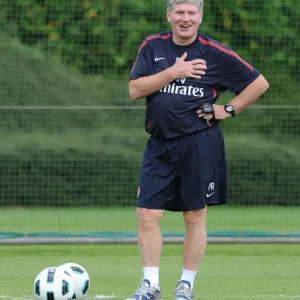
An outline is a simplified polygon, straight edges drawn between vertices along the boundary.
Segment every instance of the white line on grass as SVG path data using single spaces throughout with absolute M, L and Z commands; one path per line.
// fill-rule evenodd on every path
M 263 294 L 251 295 L 243 294 L 241 295 L 222 295 L 222 298 L 231 298 L 277 298 L 296 299 L 300 299 L 300 293 L 299 295 L 295 295 L 275 294 Z M 0 300 L 33 300 L 37 299 L 33 296 L 26 295 L 22 296 L 14 296 L 0 295 Z M 126 297 L 122 297 L 114 295 L 97 295 L 93 296 L 87 296 L 85 300 L 103 299 L 115 299 L 119 298 L 119 299 L 124 298 Z M 212 295 L 206 295 L 206 297 L 210 297 Z
M 4 299 L 7 300 L 34 300 L 37 299 L 33 296 L 23 295 L 25 296 L 14 296 L 0 295 L 0 300 Z M 88 296 L 87 295 L 86 300 L 103 299 L 109 299 L 118 298 L 114 295 L 97 295 L 93 296 Z
M 237 298 L 242 299 L 266 299 L 270 298 L 275 300 L 276 298 L 284 300 L 283 299 L 283 298 L 288 299 L 298 299 L 300 300 L 300 293 L 299 295 L 295 295 L 275 294 L 258 294 L 254 295 L 244 294 L 221 294 L 223 295 L 215 294 L 200 294 L 199 296 L 207 299 L 219 297 L 217 298 L 222 299 L 233 299 Z
M 293 298 L 299 298 L 300 300 L 300 295 L 283 295 L 285 294 L 273 295 L 264 294 L 260 295 L 257 295 L 255 296 L 260 298 L 263 297 L 272 297 L 272 298 L 276 297 L 280 297 Z
M 293 298 L 295 299 L 299 298 L 300 300 L 300 294 L 298 295 L 294 295 L 274 294 L 266 294 L 248 295 L 244 294 L 242 295 L 228 295 L 224 296 L 223 294 L 223 297 L 241 298 L 284 298 Z
M 0 295 L 0 299 L 16 300 L 24 300 L 35 299 L 34 297 L 30 296 L 14 296 Z

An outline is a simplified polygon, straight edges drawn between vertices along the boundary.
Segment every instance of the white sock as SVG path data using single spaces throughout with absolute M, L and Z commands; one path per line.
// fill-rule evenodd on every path
M 148 279 L 150 282 L 151 286 L 158 288 L 159 288 L 159 267 L 143 267 L 143 269 L 144 279 Z
M 191 271 L 184 269 L 183 269 L 181 278 L 180 280 L 188 281 L 191 284 L 191 288 L 193 288 L 195 279 L 197 272 L 198 271 Z

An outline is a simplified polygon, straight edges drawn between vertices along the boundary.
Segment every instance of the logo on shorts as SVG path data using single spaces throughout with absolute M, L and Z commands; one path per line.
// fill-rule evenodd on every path
M 140 189 L 141 191 L 140 187 L 140 185 L 137 190 L 137 198 L 138 198 L 140 194 Z
M 215 189 L 214 182 L 211 182 L 208 187 L 208 191 L 206 195 L 207 198 L 211 197 L 212 195 L 216 193 Z

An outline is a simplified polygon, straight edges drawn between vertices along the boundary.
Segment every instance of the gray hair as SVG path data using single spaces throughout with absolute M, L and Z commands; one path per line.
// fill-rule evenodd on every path
M 174 8 L 176 4 L 184 3 L 188 3 L 195 4 L 197 7 L 199 11 L 203 10 L 203 1 L 205 0 L 167 0 L 167 7 L 169 11 L 172 11 Z

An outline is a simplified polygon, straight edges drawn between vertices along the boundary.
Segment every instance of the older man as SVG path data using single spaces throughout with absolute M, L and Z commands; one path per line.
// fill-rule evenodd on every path
M 139 49 L 137 58 L 130 75 L 129 91 L 131 98 L 135 100 L 146 97 L 147 106 L 145 128 L 150 135 L 144 154 L 138 191 L 137 209 L 138 223 L 138 242 L 143 268 L 143 279 L 141 285 L 129 300 L 161 299 L 161 292 L 159 284 L 159 267 L 162 248 L 162 239 L 159 224 L 165 210 L 182 212 L 185 224 L 185 237 L 183 245 L 183 271 L 175 289 L 175 299 L 193 300 L 193 287 L 198 268 L 206 247 L 206 216 L 207 206 L 227 204 L 227 187 L 225 154 L 223 137 L 218 121 L 233 117 L 255 101 L 268 89 L 268 83 L 258 71 L 227 47 L 198 32 L 203 17 L 203 0 L 168 0 L 167 18 L 172 27 L 171 31 L 152 34 L 145 39 Z M 232 91 L 235 95 L 231 101 L 224 106 L 215 104 L 219 96 L 227 90 Z

